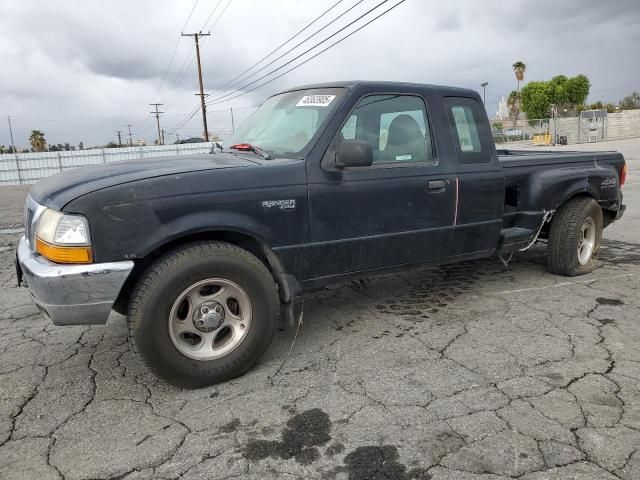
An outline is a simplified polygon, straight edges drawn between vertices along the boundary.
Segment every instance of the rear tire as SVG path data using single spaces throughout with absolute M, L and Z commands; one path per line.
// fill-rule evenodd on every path
M 601 208 L 596 201 L 589 197 L 578 197 L 565 203 L 554 216 L 551 225 L 548 240 L 548 257 L 547 262 L 549 271 L 556 274 L 567 276 L 577 276 L 592 272 L 596 267 L 596 256 L 601 243 L 603 227 L 603 216 Z
M 279 303 L 276 286 L 270 273 L 262 262 L 249 252 L 230 244 L 219 242 L 200 242 L 188 245 L 169 252 L 152 264 L 139 280 L 132 295 L 128 311 L 129 335 L 135 350 L 139 352 L 148 368 L 159 377 L 177 386 L 197 388 L 225 381 L 242 374 L 251 368 L 268 348 L 278 321 Z

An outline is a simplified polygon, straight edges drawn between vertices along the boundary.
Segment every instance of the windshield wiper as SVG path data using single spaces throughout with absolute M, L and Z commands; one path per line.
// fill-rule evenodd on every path
M 262 156 L 264 159 L 269 160 L 272 158 L 267 152 L 256 146 L 248 143 L 240 143 L 229 146 L 229 148 L 241 151 L 250 151 L 257 154 Z

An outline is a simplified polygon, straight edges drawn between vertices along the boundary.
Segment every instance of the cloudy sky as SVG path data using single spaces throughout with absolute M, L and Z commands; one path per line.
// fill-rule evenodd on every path
M 186 138 L 202 131 L 200 114 L 183 123 L 198 104 L 194 40 L 180 37 L 180 32 L 212 31 L 201 47 L 205 87 L 213 100 L 222 94 L 218 90 L 333 5 L 338 0 L 198 0 L 189 19 L 195 0 L 0 0 L 0 144 L 10 144 L 6 115 L 12 116 L 16 144 L 25 147 L 31 129 L 41 129 L 50 143 L 101 144 L 117 139 L 116 130 L 127 131 L 126 124 L 132 124 L 134 139 L 154 140 L 156 119 L 148 114 L 151 102 L 163 102 L 161 126 Z M 592 84 L 589 100 L 618 101 L 633 90 L 640 90 L 640 2 L 636 0 L 536 0 L 456 0 L 448 1 L 408 0 L 337 46 L 277 80 L 254 91 L 209 107 L 209 130 L 225 135 L 231 128 L 229 108 L 234 107 L 237 124 L 267 95 L 296 84 L 345 79 L 400 80 L 478 88 L 480 83 L 488 80 L 487 109 L 493 115 L 500 97 L 516 87 L 511 65 L 518 59 L 528 64 L 525 81 L 548 79 L 557 74 L 587 74 Z M 326 24 L 332 24 L 305 44 L 245 82 L 251 82 L 345 26 L 383 0 L 343 0 L 272 59 Z M 391 0 L 308 55 L 323 48 L 398 1 Z M 353 6 L 351 11 L 333 23 L 334 18 Z

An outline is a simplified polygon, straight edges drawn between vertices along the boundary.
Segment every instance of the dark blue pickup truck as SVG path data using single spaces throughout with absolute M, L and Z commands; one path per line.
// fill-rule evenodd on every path
M 32 187 L 26 206 L 26 234 L 18 248 L 18 276 L 27 282 L 37 307 L 57 325 L 105 323 L 111 310 L 127 315 L 132 344 L 156 374 L 177 385 L 201 386 L 229 379 L 248 370 L 264 353 L 279 322 L 297 322 L 303 291 L 348 279 L 418 264 L 435 265 L 496 255 L 503 258 L 546 238 L 549 271 L 570 277 L 592 271 L 604 228 L 624 213 L 621 189 L 627 171 L 622 155 L 615 152 L 592 153 L 496 150 L 481 99 L 475 91 L 448 87 L 386 82 L 340 82 L 295 88 L 268 98 L 223 147 L 217 145 L 210 154 L 146 159 L 78 169 L 48 178 Z

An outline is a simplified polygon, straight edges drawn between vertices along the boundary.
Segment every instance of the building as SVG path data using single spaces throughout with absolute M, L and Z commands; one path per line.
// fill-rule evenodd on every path
M 510 116 L 510 111 L 509 107 L 507 103 L 507 100 L 503 95 L 498 105 L 498 110 L 496 113 L 496 119 L 501 120 L 508 120 Z

